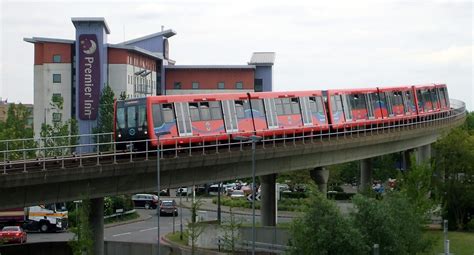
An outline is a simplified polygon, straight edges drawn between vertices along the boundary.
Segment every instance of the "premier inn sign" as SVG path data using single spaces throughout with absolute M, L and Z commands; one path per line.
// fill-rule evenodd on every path
M 79 69 L 77 76 L 79 80 L 78 94 L 79 96 L 79 118 L 82 120 L 96 120 L 98 111 L 100 92 L 100 57 L 97 38 L 96 34 L 83 34 L 79 36 Z

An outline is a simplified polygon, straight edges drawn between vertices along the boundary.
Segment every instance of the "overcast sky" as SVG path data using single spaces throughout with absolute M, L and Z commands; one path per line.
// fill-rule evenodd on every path
M 0 97 L 16 102 L 33 103 L 33 68 L 34 48 L 32 44 L 23 41 L 24 37 L 46 37 L 74 39 L 75 31 L 70 17 L 104 17 L 112 31 L 107 41 L 115 43 L 160 31 L 162 25 L 177 32 L 170 40 L 170 57 L 180 64 L 246 64 L 254 51 L 276 51 L 276 60 L 274 68 L 274 91 L 383 86 L 435 83 L 447 83 L 451 97 L 466 101 L 470 110 L 474 110 L 473 61 L 473 1 L 413 1 L 409 0 L 403 1 L 276 1 L 244 1 L 190 1 L 175 0 L 165 1 L 80 1 L 64 3 L 60 1 L 11 1 L 1 0 L 0 79 Z

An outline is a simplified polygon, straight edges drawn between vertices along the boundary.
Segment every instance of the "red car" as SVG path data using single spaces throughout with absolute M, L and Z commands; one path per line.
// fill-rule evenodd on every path
M 0 242 L 3 243 L 26 243 L 27 239 L 27 235 L 26 233 L 21 227 L 17 226 L 5 226 L 0 232 Z

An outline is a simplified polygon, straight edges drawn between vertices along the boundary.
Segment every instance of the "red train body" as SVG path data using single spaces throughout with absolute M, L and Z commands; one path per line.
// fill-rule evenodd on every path
M 439 113 L 447 113 L 450 108 L 446 84 L 433 84 L 418 86 L 381 87 L 375 88 L 281 92 L 176 95 L 164 96 L 155 96 L 115 101 L 115 116 L 114 135 L 117 142 L 151 140 L 151 146 L 157 146 L 159 137 L 160 144 L 169 145 L 209 142 L 231 139 L 233 135 L 248 136 L 255 134 L 262 136 L 278 136 L 311 132 L 325 132 L 332 129 L 354 128 L 393 122 L 412 121 Z

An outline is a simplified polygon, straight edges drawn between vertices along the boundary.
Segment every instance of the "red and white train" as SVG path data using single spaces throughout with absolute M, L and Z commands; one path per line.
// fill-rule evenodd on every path
M 362 89 L 347 89 L 303 91 L 207 94 L 172 95 L 152 96 L 144 98 L 121 100 L 115 102 L 115 117 L 114 134 L 116 142 L 151 140 L 151 146 L 157 146 L 157 135 L 164 146 L 183 143 L 208 142 L 228 139 L 229 135 L 236 134 L 240 136 L 256 134 L 260 136 L 269 136 L 293 133 L 298 134 L 305 132 L 325 132 L 330 129 L 341 129 L 404 121 L 412 121 L 448 114 L 450 106 L 446 84 L 429 84 L 431 85 L 368 88 Z

